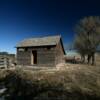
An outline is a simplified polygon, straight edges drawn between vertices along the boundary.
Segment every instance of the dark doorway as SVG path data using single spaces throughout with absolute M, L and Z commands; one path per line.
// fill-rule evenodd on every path
M 32 51 L 32 60 L 31 58 L 32 62 L 32 66 L 34 64 L 37 64 L 37 51 Z

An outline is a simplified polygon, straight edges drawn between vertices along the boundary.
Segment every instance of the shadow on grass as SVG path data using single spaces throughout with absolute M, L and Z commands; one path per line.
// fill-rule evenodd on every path
M 60 80 L 59 82 L 59 75 L 57 73 L 51 78 L 51 76 L 47 76 L 47 78 L 45 74 L 45 76 L 46 78 L 39 79 L 42 75 L 41 73 L 35 74 L 39 77 L 35 78 L 33 77 L 35 77 L 33 73 L 33 76 L 29 76 L 31 75 L 27 72 L 19 71 L 12 71 L 8 73 L 6 77 L 2 80 L 4 83 L 5 88 L 7 88 L 7 89 L 3 95 L 4 95 L 5 99 L 6 100 L 100 100 L 100 96 L 98 96 L 94 93 L 95 94 L 89 93 L 84 93 L 79 89 L 77 87 L 75 88 L 71 88 L 71 90 L 69 91 L 66 89 L 64 85 L 66 81 L 62 81 Z M 56 78 L 55 77 L 56 74 Z M 57 76 L 58 75 L 58 78 Z M 66 77 L 67 79 L 67 76 Z

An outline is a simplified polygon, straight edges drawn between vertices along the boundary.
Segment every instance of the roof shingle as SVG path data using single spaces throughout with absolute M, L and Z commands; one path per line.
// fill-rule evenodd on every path
M 61 36 L 59 35 L 55 36 L 49 36 L 45 37 L 33 38 L 26 39 L 18 43 L 16 47 L 26 47 L 39 46 L 45 46 L 56 45 L 60 40 Z

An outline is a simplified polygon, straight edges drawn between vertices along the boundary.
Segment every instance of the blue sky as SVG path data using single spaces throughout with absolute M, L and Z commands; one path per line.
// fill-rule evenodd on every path
M 78 21 L 82 18 L 86 16 L 91 16 L 91 15 L 95 16 L 100 14 L 100 8 L 99 4 L 100 4 L 99 0 L 57 0 L 0 0 L 0 51 L 7 51 L 11 53 L 15 53 L 16 51 L 16 49 L 14 48 L 19 41 L 24 39 L 25 38 L 42 36 L 53 35 L 61 34 L 62 36 L 65 47 L 66 48 L 68 48 L 70 44 L 72 44 L 74 37 L 75 33 L 74 32 L 74 28 Z

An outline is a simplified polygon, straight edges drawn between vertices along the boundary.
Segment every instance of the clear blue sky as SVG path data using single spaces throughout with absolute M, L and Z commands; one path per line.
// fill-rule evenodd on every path
M 72 43 L 74 36 L 74 28 L 78 21 L 85 16 L 87 16 L 94 15 L 92 16 L 99 15 L 100 13 L 100 4 L 99 0 L 0 0 L 0 51 L 7 51 L 11 53 L 15 53 L 16 51 L 16 49 L 14 48 L 19 41 L 25 38 L 32 37 L 43 36 L 48 35 L 52 35 L 61 34 L 62 36 L 65 47 L 65 48 L 71 43 Z

